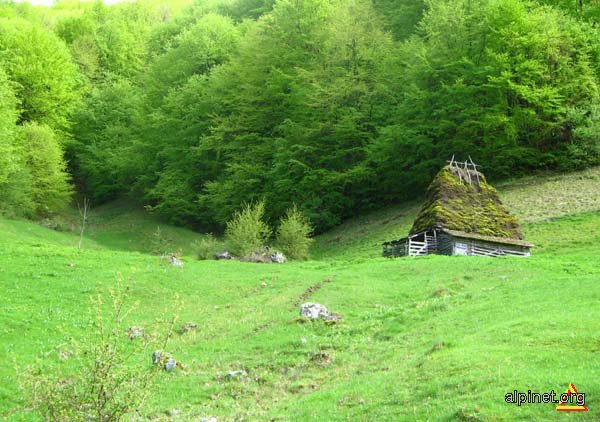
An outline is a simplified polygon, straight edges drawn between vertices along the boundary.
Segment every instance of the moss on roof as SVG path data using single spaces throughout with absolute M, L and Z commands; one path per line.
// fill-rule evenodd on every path
M 487 236 L 514 239 L 523 239 L 523 235 L 516 219 L 501 202 L 496 189 L 487 183 L 485 177 L 479 172 L 472 170 L 466 170 L 455 167 L 445 166 L 435 177 L 427 190 L 425 202 L 416 219 L 410 232 L 411 235 L 435 228 L 442 228 Z

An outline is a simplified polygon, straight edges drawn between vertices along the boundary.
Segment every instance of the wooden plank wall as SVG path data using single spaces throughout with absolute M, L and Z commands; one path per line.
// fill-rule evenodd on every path
M 469 251 L 469 255 L 482 256 L 490 256 L 494 257 L 503 256 L 512 256 L 525 257 L 530 256 L 530 251 L 526 248 L 521 246 L 515 245 L 496 244 L 477 240 L 470 240 Z
M 384 244 L 384 248 L 383 255 L 388 257 L 411 256 L 424 256 L 430 254 L 453 255 L 454 251 L 455 243 L 459 242 L 468 244 L 466 254 L 474 256 L 489 256 L 493 257 L 504 256 L 509 256 L 526 257 L 531 255 L 529 249 L 522 246 L 514 245 L 500 244 L 472 239 L 454 237 L 445 233 L 439 232 L 428 232 L 425 237 L 425 242 L 408 239 L 404 242 L 395 241 Z

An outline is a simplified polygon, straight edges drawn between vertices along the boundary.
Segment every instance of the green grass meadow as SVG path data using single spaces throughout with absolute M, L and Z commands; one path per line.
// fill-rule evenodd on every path
M 532 258 L 430 257 L 389 259 L 379 257 L 381 242 L 405 235 L 419 206 L 416 202 L 359 217 L 316 239 L 312 260 L 281 265 L 195 260 L 191 244 L 202 235 L 165 225 L 121 203 L 93 210 L 83 250 L 77 250 L 78 233 L 53 231 L 31 222 L 0 219 L 0 381 L 0 415 L 7 420 L 38 420 L 38 416 L 28 411 L 18 388 L 16 369 L 41 358 L 57 371 L 72 362 L 59 360 L 57 349 L 71 338 L 82 338 L 90 322 L 90 296 L 107 293 L 120 277 L 130 288 L 130 301 L 139 303 L 128 318 L 129 325 L 147 326 L 157 319 L 178 315 L 181 322 L 196 321 L 198 330 L 174 338 L 168 350 L 189 369 L 159 375 L 143 416 L 151 420 L 198 420 L 212 416 L 221 421 L 248 420 L 305 421 L 361 420 L 600 420 L 600 169 L 553 179 L 541 178 L 501 186 L 501 195 L 523 223 L 526 238 L 536 245 Z M 570 382 L 586 395 L 588 412 L 558 413 L 554 404 L 506 404 L 503 396 L 512 390 L 563 393 Z M 183 252 L 185 268 L 177 268 L 148 253 L 148 241 L 158 224 L 175 247 Z M 297 318 L 301 301 L 315 301 L 344 316 L 341 323 L 302 322 Z M 245 370 L 248 376 L 230 381 L 222 376 L 232 370 Z M 525 197 L 538 206 L 520 207 L 515 204 Z

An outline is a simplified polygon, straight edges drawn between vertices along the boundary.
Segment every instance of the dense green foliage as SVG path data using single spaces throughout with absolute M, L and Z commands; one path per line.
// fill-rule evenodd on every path
M 0 43 L 1 59 L 10 78 L 14 85 L 16 94 L 19 101 L 19 122 L 35 121 L 39 123 L 48 125 L 55 129 L 65 129 L 68 125 L 68 117 L 75 104 L 77 97 L 77 80 L 76 69 L 66 46 L 55 34 L 42 27 L 33 24 L 22 19 L 17 18 L 8 20 L 4 19 L 0 20 Z
M 135 177 L 131 172 L 136 161 L 134 153 L 130 152 L 141 124 L 141 100 L 137 92 L 128 81 L 118 79 L 105 82 L 98 87 L 93 88 L 85 100 L 82 108 L 75 112 L 73 118 L 73 129 L 77 136 L 77 141 L 72 144 L 71 153 L 73 157 L 71 161 L 72 168 L 76 171 L 84 190 L 93 194 L 93 198 L 99 201 L 113 199 L 130 185 Z
M 16 99 L 10 83 L 4 71 L 0 67 L 0 136 L 2 140 L 0 144 L 0 186 L 6 185 L 12 173 L 18 169 L 17 161 L 17 154 L 15 142 L 15 124 L 17 115 L 16 106 Z
M 20 128 L 21 146 L 31 180 L 28 187 L 35 209 L 39 213 L 59 208 L 67 202 L 71 193 L 71 188 L 68 182 L 69 178 L 65 171 L 66 165 L 63 159 L 59 142 L 54 133 L 49 127 L 32 123 L 27 123 Z
M 63 154 L 62 142 L 66 139 L 69 125 L 69 115 L 75 106 L 78 96 L 78 83 L 76 70 L 67 48 L 58 37 L 49 30 L 20 18 L 16 17 L 12 19 L 0 18 L 0 138 L 0 210 L 14 214 L 27 215 L 44 214 L 62 207 L 69 201 L 71 190 Z
M 8 198 L 8 175 L 27 169 L 15 143 L 16 126 L 32 121 L 53 131 L 65 155 L 75 185 L 97 204 L 127 194 L 176 224 L 221 231 L 242 204 L 265 199 L 266 219 L 274 224 L 294 203 L 313 222 L 318 233 L 362 211 L 420 195 L 447 158 L 472 156 L 493 180 L 541 169 L 573 170 L 600 162 L 600 13 L 595 2 L 580 1 L 470 0 L 208 0 L 169 2 L 150 0 L 114 4 L 58 2 L 52 9 L 5 3 L 0 9 L 0 57 L 4 71 L 2 108 L 8 110 L 0 124 L 6 135 L 0 167 L 0 195 Z M 28 209 L 51 209 L 57 204 L 48 202 Z M 16 177 L 11 177 L 12 192 L 18 192 Z

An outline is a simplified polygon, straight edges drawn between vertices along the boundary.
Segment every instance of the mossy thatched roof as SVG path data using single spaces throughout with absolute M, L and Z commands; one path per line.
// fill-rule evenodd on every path
M 511 239 L 523 239 L 523 235 L 516 219 L 501 202 L 496 189 L 488 184 L 483 174 L 474 170 L 467 170 L 453 166 L 445 166 L 435 177 L 427 190 L 425 202 L 416 219 L 410 232 L 411 235 L 436 228 L 442 228 L 486 236 Z

